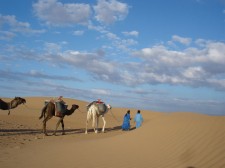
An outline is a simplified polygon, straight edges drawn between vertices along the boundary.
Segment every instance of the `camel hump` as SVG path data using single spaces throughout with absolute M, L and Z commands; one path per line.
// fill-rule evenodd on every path
M 57 101 L 55 102 L 56 106 L 56 110 L 57 112 L 61 112 L 63 114 L 66 112 L 68 105 L 61 101 Z
M 107 110 L 107 107 L 105 103 L 96 103 L 97 106 L 100 113 L 100 114 L 104 114 Z

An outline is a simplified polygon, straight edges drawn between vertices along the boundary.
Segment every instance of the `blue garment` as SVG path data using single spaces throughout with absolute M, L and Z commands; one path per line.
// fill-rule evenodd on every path
M 139 113 L 137 113 L 134 119 L 134 122 L 136 122 L 136 128 L 138 128 L 142 125 L 143 119 L 142 115 Z
M 130 128 L 130 114 L 126 113 L 124 117 L 123 123 L 122 126 L 122 130 L 129 130 Z

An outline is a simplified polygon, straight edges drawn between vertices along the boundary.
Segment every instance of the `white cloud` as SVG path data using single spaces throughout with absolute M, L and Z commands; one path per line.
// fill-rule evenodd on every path
M 107 34 L 106 32 L 106 37 L 108 37 L 108 39 L 113 40 L 119 40 L 119 38 L 116 34 L 109 32 Z
M 0 31 L 0 40 L 10 40 L 16 36 L 16 34 L 8 31 Z
M 224 64 L 225 66 L 225 44 L 220 42 L 215 42 L 217 43 L 209 43 L 207 46 L 208 56 L 209 60 L 219 64 Z
M 216 89 L 221 89 L 225 90 L 224 84 L 225 76 L 225 44 L 220 42 L 211 42 L 208 41 L 204 42 L 205 46 L 200 48 L 187 48 L 182 51 L 171 50 L 164 46 L 156 46 L 149 48 L 145 48 L 139 51 L 134 52 L 134 55 L 142 60 L 137 66 L 142 68 L 140 69 L 135 69 L 135 72 L 134 76 L 138 77 L 140 83 L 158 83 L 177 84 L 181 84 L 189 86 L 198 86 L 213 87 Z M 131 65 L 130 69 L 134 69 Z
M 111 92 L 109 90 L 101 89 L 91 89 L 92 94 L 101 95 L 101 96 L 104 95 L 111 95 Z
M 16 33 L 19 33 L 24 35 L 28 35 L 37 34 L 45 33 L 45 31 L 44 29 L 40 30 L 36 30 L 31 28 L 30 24 L 27 22 L 22 22 L 18 21 L 14 15 L 1 15 L 0 13 L 0 20 L 1 26 L 0 24 L 0 29 L 2 29 L 1 34 L 3 35 L 2 39 L 6 39 L 7 40 L 12 38 L 16 36 L 15 32 Z M 8 29 L 7 30 L 7 31 L 3 29 L 5 24 Z
M 196 79 L 204 77 L 206 73 L 205 72 L 202 67 L 187 67 L 189 68 L 185 69 L 184 70 L 182 73 L 185 78 L 192 79 Z
M 84 34 L 84 31 L 80 30 L 76 30 L 78 31 L 74 31 L 73 34 L 73 35 L 78 36 L 80 36 Z
M 189 45 L 191 43 L 192 39 L 191 38 L 187 38 L 181 37 L 177 35 L 173 35 L 172 37 L 172 41 L 182 43 L 180 44 Z
M 97 21 L 98 21 L 105 24 L 111 24 L 115 22 L 116 21 L 123 20 L 127 15 L 129 11 L 129 8 L 127 4 L 119 2 L 120 1 L 114 0 L 98 0 L 98 4 L 93 7 L 96 15 L 95 17 Z
M 2 59 L 26 59 L 26 61 L 43 61 L 52 65 L 65 66 L 71 66 L 71 68 L 80 69 L 90 74 L 93 78 L 111 83 L 123 84 L 131 86 L 159 84 L 181 85 L 193 87 L 210 87 L 219 90 L 225 90 L 225 54 L 224 56 L 225 43 L 219 42 L 208 41 L 201 39 L 201 47 L 198 45 L 186 48 L 178 51 L 170 48 L 167 46 L 163 45 L 146 48 L 133 52 L 133 57 L 135 57 L 135 61 L 129 60 L 126 62 L 118 60 L 111 60 L 107 54 L 108 53 L 97 52 L 82 52 L 73 50 L 61 51 L 62 47 L 58 44 L 52 43 L 47 43 L 45 45 L 47 53 L 43 54 L 17 47 L 11 48 L 9 53 L 6 57 L 2 56 Z M 15 57 L 7 57 L 12 54 L 16 53 Z
M 48 54 L 52 54 L 57 53 L 61 50 L 61 46 L 57 44 L 53 43 L 45 43 L 45 49 Z
M 127 36 L 131 36 L 138 37 L 139 33 L 138 31 L 132 31 L 128 32 L 122 32 L 123 34 Z
M 64 4 L 55 0 L 39 0 L 38 2 L 33 4 L 34 13 L 35 13 L 38 18 L 46 23 L 46 24 L 56 26 L 61 26 L 77 24 L 87 24 L 90 18 L 91 10 L 91 8 L 89 4 L 77 3 L 66 3 Z

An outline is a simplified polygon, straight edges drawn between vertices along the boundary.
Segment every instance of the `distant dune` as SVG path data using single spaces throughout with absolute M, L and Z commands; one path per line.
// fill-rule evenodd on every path
M 65 125 L 66 135 L 61 135 L 61 127 L 58 128 L 57 136 L 43 136 L 41 132 L 42 125 L 42 121 L 38 119 L 45 100 L 50 99 L 49 97 L 25 97 L 27 101 L 26 105 L 21 105 L 11 111 L 11 115 L 7 115 L 7 111 L 0 110 L 0 167 L 5 168 L 77 168 L 149 168 L 225 168 L 225 116 L 211 116 L 200 114 L 183 112 L 177 113 L 165 113 L 140 110 L 144 118 L 144 122 L 141 128 L 125 132 L 121 131 L 121 127 L 123 116 L 128 109 L 113 107 L 111 112 L 106 115 L 106 133 L 100 133 L 96 134 L 90 130 L 89 134 L 84 134 L 86 115 L 86 106 L 88 102 L 64 98 L 70 108 L 72 104 L 77 104 L 81 107 L 73 115 L 65 117 L 64 121 Z M 53 117 L 46 125 L 50 135 L 55 128 L 58 117 Z M 131 118 L 135 115 L 137 109 L 131 109 Z M 134 124 L 131 119 L 131 125 L 134 129 Z M 5 102 L 11 100 L 2 98 Z M 100 127 L 102 126 L 102 122 L 100 118 Z M 91 129 L 91 123 L 89 127 Z

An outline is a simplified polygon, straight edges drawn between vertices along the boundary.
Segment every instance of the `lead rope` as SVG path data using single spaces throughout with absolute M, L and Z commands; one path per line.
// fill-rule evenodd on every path
M 116 118 L 112 112 L 111 108 L 110 111 L 114 119 L 119 123 L 122 122 Z
M 81 113 L 85 113 L 82 111 L 78 108 L 78 112 L 79 110 Z

